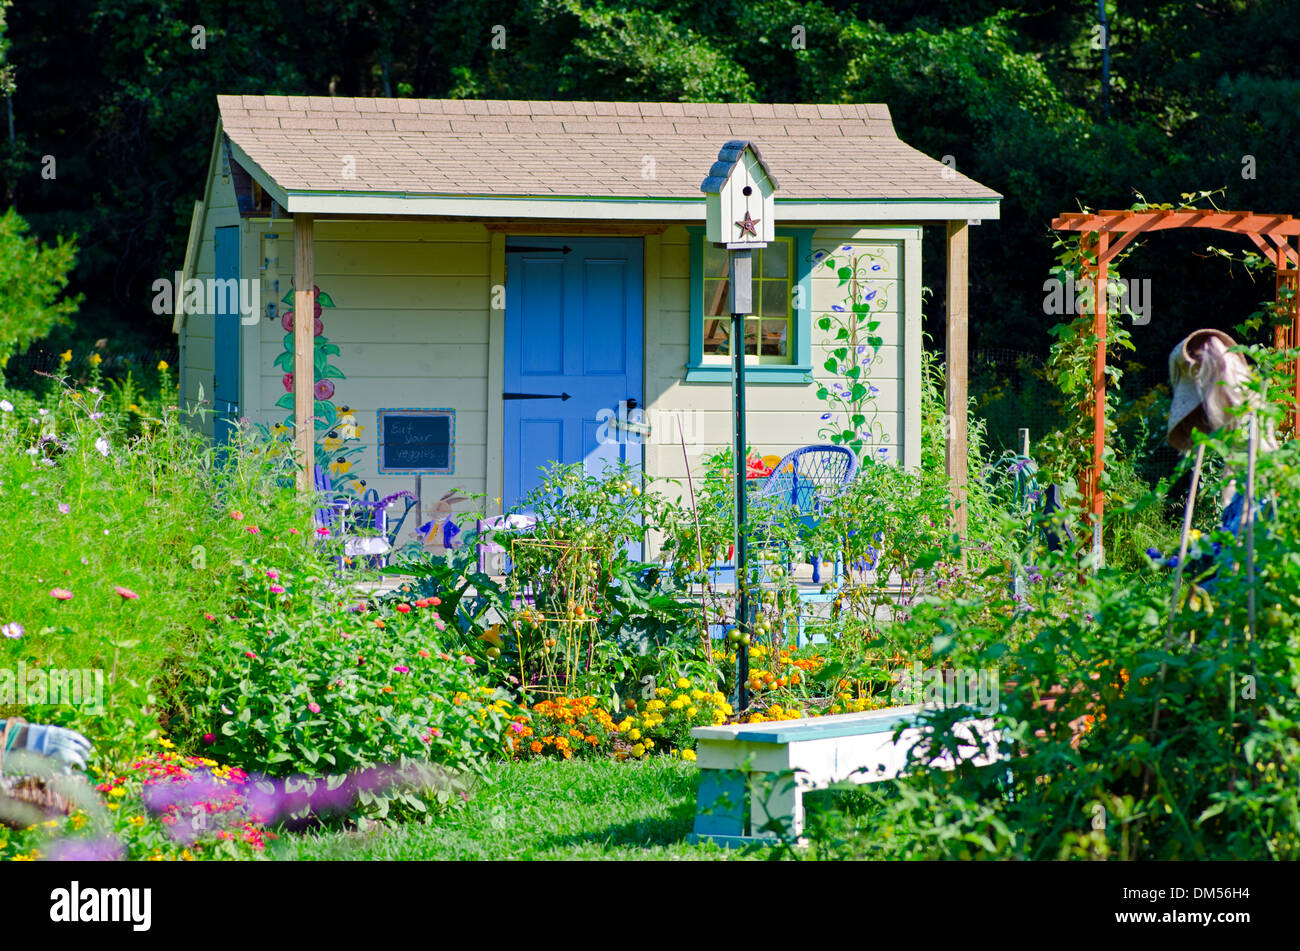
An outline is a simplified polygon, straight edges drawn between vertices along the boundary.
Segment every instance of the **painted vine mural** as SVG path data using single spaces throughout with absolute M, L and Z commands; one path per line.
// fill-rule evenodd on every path
M 357 423 L 355 413 L 348 405 L 336 406 L 334 400 L 337 390 L 334 380 L 345 380 L 346 376 L 329 358 L 340 354 L 340 348 L 324 335 L 323 309 L 336 306 L 329 294 L 313 286 L 314 306 L 313 324 L 314 346 L 314 390 L 315 464 L 327 470 L 338 485 L 359 493 L 365 491 L 366 483 L 354 466 L 354 460 L 365 451 L 361 443 L 364 427 Z M 282 382 L 285 391 L 274 405 L 287 411 L 286 419 L 271 431 L 279 439 L 291 438 L 293 429 L 294 372 L 293 331 L 294 311 L 286 310 L 280 319 L 284 331 L 283 348 L 272 364 L 283 372 Z M 282 297 L 282 303 L 293 306 L 293 290 Z
M 818 387 L 817 396 L 827 404 L 817 436 L 834 444 L 850 447 L 863 462 L 867 462 L 864 452 L 869 443 L 875 445 L 875 451 L 866 454 L 882 460 L 888 450 L 879 444 L 890 438 L 879 418 L 876 396 L 879 391 L 868 379 L 883 342 L 878 332 L 881 321 L 872 314 L 888 308 L 888 294 L 874 282 L 885 278 L 886 257 L 878 252 L 856 250 L 847 243 L 835 250 L 817 249 L 810 256 L 810 263 L 834 270 L 845 293 L 842 303 L 831 305 L 831 313 L 818 317 L 817 326 L 823 331 L 834 331 L 833 345 L 823 365 L 826 370 L 840 378 Z

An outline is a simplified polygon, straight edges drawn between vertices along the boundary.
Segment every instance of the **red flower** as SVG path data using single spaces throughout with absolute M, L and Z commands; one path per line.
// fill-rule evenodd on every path
M 203 735 L 202 740 L 205 744 L 212 744 L 215 742 L 216 738 L 215 734 L 211 733 L 207 733 Z
M 282 328 L 287 332 L 293 332 L 294 328 L 294 312 L 291 310 L 285 312 L 282 316 Z
M 409 613 L 411 610 L 411 606 L 407 604 L 403 603 L 396 606 L 396 610 L 401 613 Z
M 440 598 L 436 596 L 428 599 L 428 603 L 433 606 L 438 606 L 442 603 Z
M 257 655 L 253 652 L 249 651 L 245 651 L 244 656 L 251 659 L 257 659 Z

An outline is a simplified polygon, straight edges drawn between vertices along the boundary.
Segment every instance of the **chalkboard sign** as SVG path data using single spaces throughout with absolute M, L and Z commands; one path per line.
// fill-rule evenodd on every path
M 455 411 L 451 409 L 379 409 L 378 414 L 379 474 L 450 474 L 454 472 L 454 425 Z

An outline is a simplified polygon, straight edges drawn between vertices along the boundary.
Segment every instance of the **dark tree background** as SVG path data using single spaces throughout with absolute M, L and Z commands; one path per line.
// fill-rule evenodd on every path
M 972 345 L 1045 352 L 1049 340 L 1042 285 L 1053 258 L 1047 225 L 1056 213 L 1079 207 L 1127 207 L 1137 199 L 1179 203 L 1182 193 L 1227 189 L 1213 200 L 1223 208 L 1300 214 L 1300 183 L 1293 151 L 1300 132 L 1300 0 L 1112 3 L 1109 116 L 1103 111 L 1096 3 L 968 0 L 846 2 L 625 0 L 409 0 L 318 0 L 175 2 L 164 0 L 19 0 L 9 13 L 12 138 L 5 124 L 0 149 L 0 205 L 15 205 L 44 239 L 76 233 L 81 251 L 70 292 L 85 294 L 81 314 L 46 343 L 54 350 L 108 336 L 110 349 L 170 347 L 170 324 L 152 315 L 150 283 L 181 265 L 192 203 L 200 194 L 215 123 L 217 93 L 642 100 L 880 101 L 888 103 L 902 138 L 934 157 L 953 155 L 958 169 L 1005 194 L 1001 219 L 973 230 Z M 1232 327 L 1272 293 L 1271 280 L 1253 282 L 1239 269 L 1205 255 L 1207 244 L 1248 251 L 1246 242 L 1205 232 L 1155 235 L 1129 262 L 1124 276 L 1152 279 L 1154 300 L 1150 325 L 1132 328 L 1140 361 L 1158 367 L 1176 339 L 1197 326 Z M 942 344 L 942 250 L 936 232 L 929 235 L 927 327 Z M 57 178 L 43 180 L 40 163 L 47 154 L 57 161 Z M 495 26 L 505 27 L 506 49 L 491 48 Z M 206 30 L 206 49 L 192 48 L 195 25 Z M 791 48 L 796 25 L 806 31 L 806 49 Z M 1242 178 L 1244 156 L 1254 156 L 1255 178 Z

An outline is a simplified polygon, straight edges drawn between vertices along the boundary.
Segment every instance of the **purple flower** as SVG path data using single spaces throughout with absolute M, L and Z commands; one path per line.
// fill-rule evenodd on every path
M 844 245 L 843 247 L 842 245 L 842 250 L 850 251 L 853 250 L 851 245 Z
M 124 859 L 124 851 L 122 845 L 110 838 L 104 839 L 65 839 L 52 844 L 47 858 L 52 861 L 118 861 Z
M 838 305 L 832 305 L 832 310 L 838 312 L 845 312 L 845 310 L 842 306 Z
M 16 639 L 22 637 L 25 632 L 25 628 L 19 622 L 10 622 L 0 627 L 0 634 L 7 638 Z
M 1161 552 L 1153 546 L 1146 549 L 1146 553 L 1149 558 L 1153 560 L 1160 560 L 1162 556 Z
M 822 414 L 820 418 L 823 420 L 829 420 L 831 417 L 831 413 L 827 412 Z
M 813 260 L 819 260 L 825 256 L 825 252 L 823 251 L 819 250 L 813 253 Z
M 881 270 L 881 265 L 877 264 L 873 264 L 870 270 L 877 271 Z
M 70 506 L 68 503 L 64 503 L 60 502 L 57 507 L 59 512 L 63 514 L 70 514 Z

